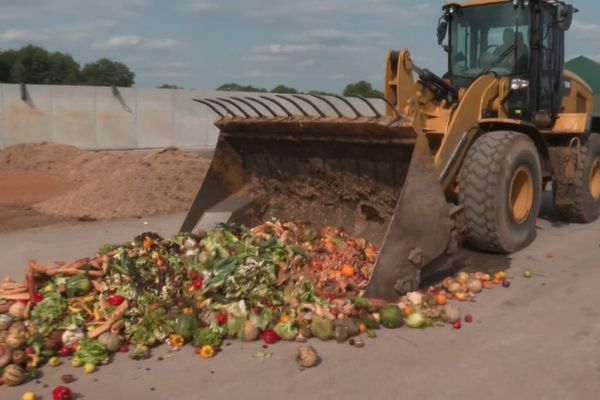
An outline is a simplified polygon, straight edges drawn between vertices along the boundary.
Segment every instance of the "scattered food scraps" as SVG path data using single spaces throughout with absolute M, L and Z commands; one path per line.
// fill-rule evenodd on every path
M 314 336 L 322 340 L 334 339 L 361 349 L 365 344 L 358 336 L 364 333 L 373 338 L 380 325 L 392 329 L 406 325 L 412 328 L 430 328 L 439 320 L 460 329 L 460 310 L 451 300 L 470 301 L 484 288 L 509 283 L 503 271 L 493 274 L 460 272 L 425 290 L 408 293 L 395 303 L 364 297 L 365 288 L 373 270 L 378 250 L 364 239 L 355 238 L 336 228 L 328 227 L 316 229 L 300 224 L 271 221 L 251 229 L 236 225 L 221 225 L 203 235 L 179 234 L 167 241 L 154 232 L 143 233 L 129 243 L 103 245 L 95 256 L 46 266 L 30 260 L 24 283 L 5 279 L 0 285 L 0 367 L 4 368 L 2 379 L 7 385 L 17 385 L 36 376 L 37 369 L 44 364 L 53 365 L 72 354 L 71 365 L 91 373 L 108 362 L 110 353 L 127 352 L 134 359 L 148 359 L 152 347 L 165 342 L 174 350 L 192 344 L 200 358 L 209 359 L 217 355 L 225 339 L 238 338 L 245 341 L 261 340 L 270 346 L 281 340 L 303 342 Z M 308 364 L 314 358 L 307 344 L 298 348 L 297 361 Z M 255 354 L 258 359 L 270 358 L 272 351 L 265 349 Z

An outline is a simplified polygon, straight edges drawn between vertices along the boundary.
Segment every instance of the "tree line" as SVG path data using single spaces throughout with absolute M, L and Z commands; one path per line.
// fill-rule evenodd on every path
M 131 87 L 135 82 L 135 74 L 123 63 L 106 58 L 101 58 L 93 62 L 85 63 L 82 67 L 70 54 L 59 52 L 50 52 L 42 47 L 31 45 L 27 45 L 17 49 L 11 49 L 0 51 L 0 82 L 12 83 L 80 85 Z
M 288 94 L 300 94 L 301 92 L 294 88 L 283 85 L 278 85 L 270 90 L 264 88 L 260 88 L 249 85 L 244 86 L 236 83 L 228 83 L 218 87 L 216 91 L 230 91 L 253 92 Z M 342 94 L 345 96 L 381 97 L 383 97 L 383 93 L 378 90 L 373 88 L 369 82 L 362 80 L 358 82 L 349 84 L 344 89 Z M 316 90 L 312 90 L 302 94 L 331 95 L 332 93 Z
M 41 84 L 109 86 L 132 87 L 135 82 L 135 74 L 124 63 L 105 58 L 101 58 L 95 61 L 86 63 L 82 66 L 74 60 L 70 54 L 57 51 L 51 52 L 41 47 L 32 45 L 27 45 L 17 49 L 0 50 L 0 82 L 7 83 L 20 83 Z M 227 83 L 220 86 L 215 90 L 223 91 L 264 92 L 287 94 L 297 94 L 302 93 L 295 88 L 280 84 L 269 90 L 248 85 L 241 85 L 237 83 Z M 363 80 L 349 84 L 344 88 L 342 95 L 347 96 L 381 97 L 384 95 L 378 90 L 373 88 L 369 82 Z M 157 88 L 174 89 L 182 89 L 184 88 L 173 84 L 163 84 Z M 316 90 L 311 90 L 303 94 L 328 95 L 333 93 Z

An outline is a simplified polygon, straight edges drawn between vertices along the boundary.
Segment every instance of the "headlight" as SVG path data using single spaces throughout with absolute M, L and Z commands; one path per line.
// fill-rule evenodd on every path
M 527 88 L 529 87 L 529 80 L 518 78 L 513 78 L 510 83 L 510 86 L 511 90 L 517 90 Z

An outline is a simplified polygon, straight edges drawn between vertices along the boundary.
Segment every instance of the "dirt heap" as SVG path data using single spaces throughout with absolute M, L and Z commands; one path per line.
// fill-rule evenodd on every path
M 38 178 L 52 183 L 52 178 L 73 183 L 74 188 L 67 191 L 54 192 L 42 200 L 34 185 L 30 190 L 32 194 L 30 203 L 22 197 L 16 206 L 27 206 L 40 213 L 55 217 L 105 219 L 109 218 L 138 217 L 176 212 L 186 210 L 201 183 L 210 161 L 207 157 L 194 153 L 172 148 L 156 151 L 84 151 L 71 146 L 46 143 L 18 144 L 0 151 L 0 172 L 7 173 L 21 174 L 25 172 L 39 174 Z

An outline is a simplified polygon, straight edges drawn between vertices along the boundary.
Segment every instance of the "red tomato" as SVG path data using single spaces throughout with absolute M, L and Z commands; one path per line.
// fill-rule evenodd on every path
M 57 386 L 52 392 L 53 400 L 72 400 L 73 397 L 71 389 L 65 386 Z
M 222 313 L 218 313 L 216 317 L 217 322 L 219 325 L 223 325 L 228 322 L 228 318 L 227 314 Z
M 266 344 L 273 344 L 279 341 L 279 337 L 277 333 L 275 331 L 271 330 L 267 330 L 263 332 L 262 331 L 261 337 L 262 341 Z
M 59 351 L 58 353 L 60 357 L 68 357 L 71 353 L 70 349 L 66 347 L 63 346 Z

